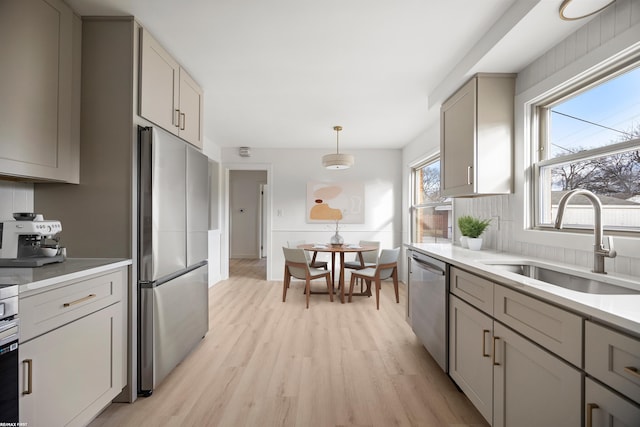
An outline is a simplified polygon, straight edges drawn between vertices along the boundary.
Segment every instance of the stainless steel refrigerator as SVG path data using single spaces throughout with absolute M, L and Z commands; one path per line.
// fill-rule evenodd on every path
M 209 217 L 209 178 L 207 157 L 183 141 L 157 127 L 139 127 L 139 220 L 138 347 L 138 386 L 140 395 L 150 395 L 153 390 L 198 344 L 208 331 L 207 234 Z

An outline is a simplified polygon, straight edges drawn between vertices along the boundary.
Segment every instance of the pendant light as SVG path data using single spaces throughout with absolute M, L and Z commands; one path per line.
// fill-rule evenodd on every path
M 327 169 L 331 169 L 335 170 L 342 169 L 346 169 L 350 167 L 354 164 L 354 156 L 349 154 L 339 153 L 339 133 L 343 128 L 340 126 L 334 126 L 333 128 L 336 132 L 336 154 L 328 154 L 323 156 L 322 159 L 323 166 Z
M 571 21 L 581 19 L 592 15 L 601 11 L 611 4 L 615 2 L 615 0 L 564 0 L 561 5 L 559 10 L 560 18 L 564 20 Z

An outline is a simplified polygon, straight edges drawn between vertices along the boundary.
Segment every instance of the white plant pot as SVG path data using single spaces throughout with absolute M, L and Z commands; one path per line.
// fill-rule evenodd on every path
M 467 241 L 468 237 L 466 236 L 461 236 L 459 239 L 460 243 L 462 248 L 468 248 L 468 243 Z
M 482 238 L 473 238 L 467 237 L 467 241 L 468 247 L 471 250 L 480 250 L 482 245 Z

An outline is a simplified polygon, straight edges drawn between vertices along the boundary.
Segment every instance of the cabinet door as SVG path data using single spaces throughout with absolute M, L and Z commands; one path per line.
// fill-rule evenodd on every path
M 6 175 L 49 180 L 65 181 L 78 183 L 79 177 L 79 125 L 80 51 L 81 23 L 68 6 L 61 0 L 16 0 L 0 2 L 0 59 L 0 100 L 0 175 Z
M 494 427 L 511 426 L 525 427 L 556 426 L 568 427 L 581 425 L 581 390 L 582 374 L 577 370 L 496 321 L 494 327 L 495 352 L 494 373 Z
M 21 398 L 19 403 L 20 421 L 31 426 L 40 426 L 85 425 L 120 392 L 124 385 L 122 373 L 123 367 L 122 312 L 121 305 L 118 303 L 22 344 L 19 348 L 21 364 L 20 375 Z
M 442 164 L 441 175 L 442 195 L 470 194 L 474 192 L 476 120 L 476 93 L 477 79 L 472 79 L 463 86 L 455 95 L 444 103 L 441 110 L 441 156 Z
M 636 338 L 586 320 L 585 325 L 585 368 L 586 372 L 636 402 L 640 402 L 640 341 Z
M 180 69 L 180 86 L 179 99 L 180 119 L 179 123 L 180 127 L 179 136 L 200 149 L 203 149 L 202 134 L 202 117 L 203 95 L 202 90 L 194 80 L 188 75 L 184 69 Z
M 141 34 L 140 92 L 139 103 L 139 114 L 143 117 L 172 133 L 177 135 L 179 131 L 179 65 L 146 30 L 142 29 Z
M 585 379 L 585 427 L 630 427 L 640 425 L 640 406 L 632 403 L 605 388 L 589 378 Z
M 450 318 L 449 329 L 450 337 L 449 374 L 487 421 L 492 423 L 493 403 L 493 383 L 491 340 L 492 336 L 492 319 L 453 295 L 450 295 Z

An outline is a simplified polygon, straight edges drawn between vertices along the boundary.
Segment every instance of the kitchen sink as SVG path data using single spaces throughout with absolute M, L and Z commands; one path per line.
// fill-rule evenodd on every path
M 631 288 L 601 281 L 593 278 L 565 272 L 554 266 L 532 261 L 492 262 L 484 262 L 484 264 L 493 266 L 499 269 L 514 273 L 550 284 L 574 291 L 592 294 L 612 295 L 619 294 L 621 295 L 640 294 L 640 290 L 636 290 Z

